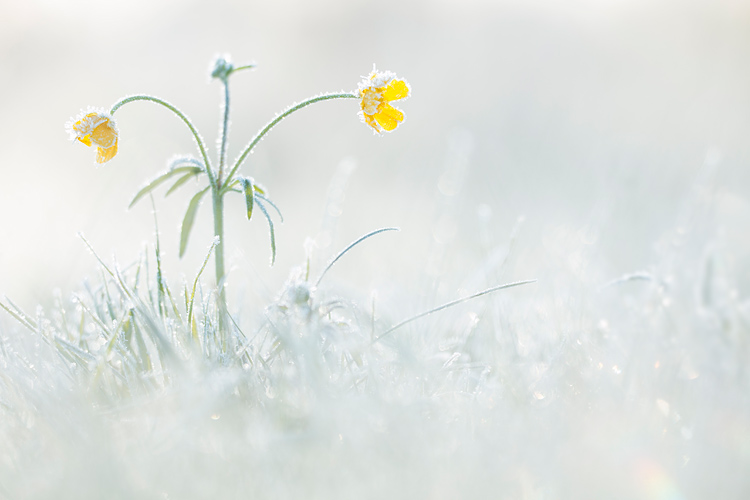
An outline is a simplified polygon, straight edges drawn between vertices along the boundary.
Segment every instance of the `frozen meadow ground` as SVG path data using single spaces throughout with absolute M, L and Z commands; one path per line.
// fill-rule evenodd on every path
M 550 234 L 542 249 L 523 237 L 524 226 L 485 253 L 486 257 L 456 283 L 454 274 L 420 270 L 424 287 L 416 297 L 397 288 L 370 301 L 367 292 L 306 280 L 304 267 L 293 271 L 283 289 L 265 303 L 243 303 L 232 311 L 236 322 L 222 338 L 215 337 L 216 313 L 211 290 L 199 287 L 196 302 L 197 348 L 187 324 L 184 292 L 158 293 L 152 256 L 120 272 L 111 263 L 69 300 L 25 318 L 27 329 L 3 316 L 0 350 L 0 440 L 0 498 L 505 498 L 641 498 L 646 499 L 741 498 L 750 491 L 749 306 L 739 291 L 748 262 L 732 221 L 733 200 L 722 200 L 711 182 L 717 159 L 710 156 L 683 197 L 682 208 L 671 229 L 656 240 L 650 264 L 623 276 L 610 276 L 582 232 Z M 430 301 L 435 306 L 453 290 L 485 286 L 500 276 L 517 275 L 514 269 L 535 270 L 539 282 L 490 294 L 412 322 L 373 343 L 378 334 Z M 461 249 L 475 255 L 482 242 L 465 240 Z M 430 261 L 404 250 L 404 256 L 425 267 Z M 431 252 L 445 254 L 436 241 Z M 467 203 L 455 194 L 453 205 Z M 356 249 L 342 259 L 357 259 Z

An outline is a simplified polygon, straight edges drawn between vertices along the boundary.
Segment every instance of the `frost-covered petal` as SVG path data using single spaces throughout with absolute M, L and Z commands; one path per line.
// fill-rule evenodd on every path
M 111 160 L 116 154 L 118 150 L 117 140 L 115 139 L 113 145 L 107 148 L 97 147 L 97 157 L 96 159 L 97 163 L 105 163 Z
M 71 139 L 76 140 L 87 146 L 97 146 L 97 156 L 96 161 L 99 163 L 104 163 L 112 159 L 117 152 L 118 132 L 115 122 L 111 115 L 103 110 L 94 110 L 89 107 L 89 110 L 80 113 L 75 119 L 70 121 L 65 125 L 70 135 Z
M 111 124 L 111 121 L 107 119 L 94 128 L 94 129 L 91 133 L 91 142 L 103 148 L 109 148 L 116 142 L 117 136 L 117 132 Z
M 396 108 L 386 104 L 382 110 L 382 111 L 374 115 L 375 120 L 387 131 L 391 131 L 395 129 L 400 122 L 404 120 L 404 114 Z
M 370 126 L 378 133 L 381 131 L 381 128 L 377 123 L 375 119 L 374 115 L 370 115 L 362 113 L 360 113 L 360 115 L 363 120 L 366 124 Z
M 401 99 L 406 97 L 410 94 L 410 89 L 407 83 L 403 80 L 398 80 L 394 79 L 389 82 L 386 87 L 383 93 L 383 98 L 387 101 L 392 101 Z
M 400 110 L 386 103 L 381 110 L 380 114 L 386 115 L 393 119 L 398 120 L 396 121 L 401 122 L 405 119 L 405 114 Z
M 411 90 L 406 80 L 398 79 L 395 73 L 387 71 L 378 71 L 374 67 L 372 72 L 358 86 L 357 96 L 361 98 L 361 107 L 360 116 L 364 122 L 370 126 L 377 132 L 394 130 L 404 118 L 403 112 L 389 105 L 389 102 L 405 98 L 410 95 Z
M 90 134 L 96 126 L 97 126 L 106 120 L 102 113 L 96 112 L 82 112 L 73 120 L 66 125 L 71 136 L 71 139 L 76 139 Z

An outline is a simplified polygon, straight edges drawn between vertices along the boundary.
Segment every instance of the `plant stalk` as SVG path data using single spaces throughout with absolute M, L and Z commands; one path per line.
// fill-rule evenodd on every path
M 227 308 L 226 292 L 224 280 L 225 274 L 224 251 L 224 231 L 223 208 L 223 194 L 219 185 L 216 189 L 212 189 L 212 194 L 214 226 L 214 235 L 218 238 L 214 251 L 215 271 L 218 294 L 218 317 L 219 321 L 218 330 L 222 338 L 221 343 L 224 348 L 225 331 L 224 333 L 225 320 L 224 315 Z
M 225 299 L 224 278 L 225 274 L 224 257 L 224 232 L 223 209 L 223 196 L 218 189 L 212 191 L 213 212 L 214 224 L 214 233 L 218 240 L 214 253 L 215 267 L 217 287 L 219 287 L 219 293 L 222 303 L 225 303 Z
M 222 183 L 223 172 L 226 161 L 226 152 L 228 129 L 230 100 L 228 78 L 222 80 L 224 93 L 223 114 L 223 119 L 220 133 L 219 160 L 217 180 L 218 185 Z

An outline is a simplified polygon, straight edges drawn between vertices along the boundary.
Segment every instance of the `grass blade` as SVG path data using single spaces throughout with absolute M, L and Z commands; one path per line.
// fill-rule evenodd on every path
M 203 272 L 204 271 L 213 251 L 219 242 L 217 236 L 212 243 L 200 269 L 195 278 L 187 307 L 188 330 L 193 336 L 194 340 L 198 343 L 197 330 L 193 320 L 193 314 L 194 302 L 196 291 L 200 277 Z M 186 301 L 187 299 L 187 293 L 186 295 Z
M 0 307 L 1 307 L 20 323 L 32 332 L 37 334 L 37 328 L 35 322 L 29 318 L 19 309 L 6 297 L 5 298 L 15 309 L 15 311 L 10 308 L 1 302 L 0 303 Z
M 355 246 L 370 237 L 386 231 L 399 231 L 399 228 L 393 227 L 385 228 L 378 229 L 364 235 L 351 243 L 335 256 L 326 266 L 319 276 L 315 283 L 316 288 L 317 287 L 325 275 L 336 262 L 345 254 Z
M 487 294 L 504 289 L 519 286 L 536 282 L 536 279 L 522 281 L 509 283 L 493 287 L 463 298 L 457 299 L 404 320 L 393 326 L 372 341 L 373 344 L 392 332 L 397 329 L 413 321 L 434 313 Z

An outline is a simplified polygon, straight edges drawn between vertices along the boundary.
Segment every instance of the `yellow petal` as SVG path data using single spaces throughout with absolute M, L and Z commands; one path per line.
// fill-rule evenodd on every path
M 97 119 L 97 113 L 89 113 L 75 123 L 74 123 L 72 127 L 74 131 L 80 135 L 86 135 L 90 134 L 94 127 L 100 123 Z
M 111 125 L 109 118 L 104 121 L 95 127 L 91 134 L 91 142 L 105 149 L 111 147 L 116 142 L 117 134 L 115 130 Z
M 80 137 L 75 138 L 87 146 L 91 147 L 91 135 L 89 134 L 84 136 Z
M 399 122 L 403 121 L 405 116 L 403 112 L 396 108 L 386 103 L 380 111 L 380 113 L 384 114 L 398 121 Z
M 97 163 L 105 163 L 112 159 L 116 155 L 118 148 L 116 137 L 113 144 L 111 147 L 107 148 L 97 147 L 97 157 L 96 159 Z
M 374 115 L 375 120 L 382 126 L 385 131 L 391 131 L 395 129 L 399 123 L 398 120 L 384 113 L 379 113 Z
M 399 123 L 404 120 L 404 113 L 388 104 L 386 104 L 381 110 L 380 112 L 374 115 L 376 121 L 387 131 L 393 131 Z
M 387 85 L 383 94 L 383 98 L 387 101 L 392 101 L 404 98 L 409 95 L 410 90 L 406 82 L 402 80 L 394 80 L 396 79 L 390 81 Z

